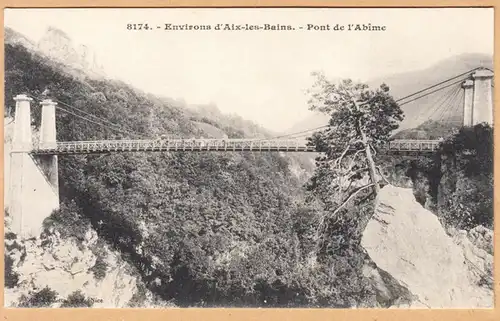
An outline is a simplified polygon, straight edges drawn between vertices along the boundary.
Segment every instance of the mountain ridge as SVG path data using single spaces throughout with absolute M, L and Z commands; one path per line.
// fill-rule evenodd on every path
M 478 67 L 483 67 L 493 69 L 493 57 L 489 55 L 481 53 L 463 53 L 442 60 L 432 65 L 427 68 L 379 77 L 366 82 L 370 87 L 375 88 L 384 83 L 389 86 L 391 93 L 396 100 L 450 78 Z M 420 120 L 417 107 L 424 109 L 432 103 L 432 101 L 416 101 L 411 103 L 405 104 L 402 108 L 405 114 L 405 119 L 401 122 L 399 130 L 415 128 L 422 124 L 426 120 Z M 283 133 L 288 134 L 326 125 L 330 116 L 318 113 L 313 113 L 309 116 L 291 127 Z
M 89 77 L 98 78 L 107 77 L 104 68 L 98 61 L 96 54 L 85 44 L 77 44 L 63 31 L 55 27 L 49 26 L 39 41 L 35 42 L 24 35 L 9 27 L 4 27 L 4 40 L 5 44 L 19 44 L 30 50 L 42 55 L 66 66 L 74 71 L 82 72 Z

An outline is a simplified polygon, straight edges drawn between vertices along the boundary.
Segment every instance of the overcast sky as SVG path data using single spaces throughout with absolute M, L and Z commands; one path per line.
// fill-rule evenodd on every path
M 237 114 L 275 131 L 285 130 L 308 115 L 305 91 L 311 84 L 310 71 L 323 70 L 329 77 L 348 77 L 362 81 L 390 74 L 421 69 L 454 55 L 473 52 L 493 55 L 493 34 L 494 28 L 493 9 L 463 9 L 179 9 L 5 9 L 5 24 L 35 41 L 40 39 L 50 25 L 65 31 L 76 44 L 85 44 L 92 48 L 109 76 L 121 79 L 145 91 L 175 98 L 183 98 L 189 103 L 215 103 L 224 112 Z M 298 29 L 293 31 L 166 31 L 160 29 L 149 31 L 127 31 L 126 23 L 147 23 L 151 26 L 162 26 L 166 23 L 214 25 L 219 23 L 292 25 Z M 297 28 L 309 24 L 328 24 L 332 26 L 336 25 L 359 24 L 385 25 L 385 32 L 359 32 L 309 31 Z

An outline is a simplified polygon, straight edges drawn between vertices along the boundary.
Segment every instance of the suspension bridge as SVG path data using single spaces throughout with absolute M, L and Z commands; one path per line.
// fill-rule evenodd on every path
M 224 139 L 150 138 L 144 137 L 108 120 L 77 108 L 66 102 L 41 98 L 23 94 L 15 97 L 15 110 L 12 143 L 10 153 L 10 201 L 9 211 L 16 220 L 20 230 L 25 223 L 22 217 L 23 207 L 26 200 L 25 192 L 32 189 L 24 169 L 36 166 L 55 194 L 54 206 L 59 207 L 58 156 L 84 154 L 100 154 L 144 152 L 317 152 L 316 147 L 306 145 L 303 140 L 297 139 L 303 136 L 309 136 L 318 131 L 328 128 L 326 125 L 295 133 L 264 139 Z M 405 111 L 406 117 L 421 117 L 420 121 L 431 120 L 448 123 L 453 122 L 461 126 L 471 126 L 481 123 L 493 124 L 493 101 L 492 88 L 493 72 L 485 68 L 476 68 L 395 100 Z M 84 122 L 121 133 L 128 138 L 116 140 L 56 141 L 56 110 Z M 439 147 L 441 140 L 417 139 L 396 139 L 381 148 L 387 153 L 420 154 L 431 153 Z M 39 100 L 41 105 L 41 122 L 38 142 L 34 142 L 31 124 L 31 104 L 32 100 Z M 426 106 L 432 106 L 427 110 L 419 110 L 411 116 L 411 112 L 416 110 L 422 100 L 427 101 Z
M 156 138 L 111 140 L 79 141 L 69 141 L 57 142 L 55 125 L 56 109 L 74 116 L 84 121 L 117 130 L 123 133 L 138 136 L 130 131 L 123 130 L 121 126 L 83 111 L 77 109 L 66 103 L 45 99 L 41 101 L 42 109 L 42 120 L 40 128 L 40 141 L 37 145 L 32 143 L 31 136 L 30 102 L 33 98 L 26 95 L 19 95 L 15 97 L 16 103 L 14 146 L 13 153 L 29 153 L 33 155 L 58 155 L 91 154 L 123 152 L 177 152 L 230 151 L 239 152 L 243 151 L 258 152 L 316 152 L 315 147 L 306 145 L 295 137 L 297 133 L 269 139 L 160 139 Z M 434 96 L 435 102 L 429 111 L 419 111 L 419 115 L 427 119 L 433 119 L 438 121 L 461 122 L 465 127 L 482 122 L 492 123 L 493 118 L 492 107 L 492 81 L 493 73 L 488 69 L 477 68 L 468 72 L 449 79 L 397 100 L 401 106 Z M 381 148 L 390 153 L 412 152 L 421 153 L 430 153 L 438 148 L 440 140 L 405 140 L 394 140 Z M 308 135 L 317 130 L 323 129 L 328 126 L 324 126 L 299 133 Z M 59 102 L 71 110 L 58 106 Z

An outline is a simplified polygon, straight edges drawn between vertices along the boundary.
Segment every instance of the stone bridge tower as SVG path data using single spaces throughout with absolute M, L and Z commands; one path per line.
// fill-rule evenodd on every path
M 463 109 L 464 113 L 463 126 L 473 126 L 480 123 L 487 123 L 493 126 L 493 89 L 492 91 L 493 83 L 493 72 L 487 69 L 479 69 L 472 75 L 472 79 L 466 80 L 462 85 L 465 93 L 464 100 L 464 105 Z
M 33 148 L 33 135 L 31 123 L 31 105 L 32 99 L 25 95 L 19 95 L 14 98 L 16 103 L 15 110 L 15 117 L 13 127 L 11 146 L 5 146 L 6 152 L 10 149 L 10 165 L 7 182 L 10 182 L 5 191 L 11 231 L 24 238 L 39 236 L 42 226 L 43 220 L 59 207 L 59 196 L 57 156 L 53 155 L 43 156 L 34 156 L 30 154 Z M 42 114 L 42 120 L 40 128 L 40 136 L 39 145 L 44 146 L 56 143 L 55 103 L 50 100 L 45 100 L 41 102 Z

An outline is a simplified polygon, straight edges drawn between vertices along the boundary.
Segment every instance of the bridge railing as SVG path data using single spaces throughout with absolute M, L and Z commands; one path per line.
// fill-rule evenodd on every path
M 221 139 L 173 139 L 169 140 L 159 139 L 153 140 L 117 140 L 95 141 L 80 141 L 58 142 L 56 149 L 60 152 L 90 152 L 94 151 L 98 152 L 107 151 L 167 151 L 171 150 L 176 151 L 201 151 L 213 150 L 224 151 L 241 151 L 252 150 L 256 151 L 260 150 L 264 151 L 268 150 L 275 151 L 314 151 L 314 147 L 309 147 L 297 140 L 267 139 Z M 54 149 L 39 145 L 38 152 L 48 151 Z
M 114 140 L 92 141 L 79 141 L 57 142 L 57 144 L 41 145 L 33 149 L 34 154 L 60 154 L 101 153 L 119 151 L 125 152 L 128 151 L 261 151 L 306 152 L 316 152 L 315 146 L 306 146 L 303 142 L 293 139 L 184 139 L 155 139 L 153 140 Z M 438 149 L 440 142 L 439 140 L 395 140 L 390 142 L 380 149 L 392 152 L 420 152 L 425 153 L 432 152 Z
M 389 150 L 394 151 L 409 151 L 428 152 L 432 152 L 438 149 L 441 142 L 441 140 L 394 140 L 389 142 Z

